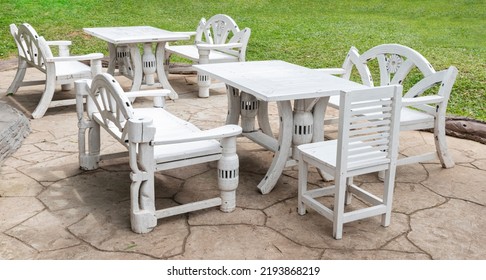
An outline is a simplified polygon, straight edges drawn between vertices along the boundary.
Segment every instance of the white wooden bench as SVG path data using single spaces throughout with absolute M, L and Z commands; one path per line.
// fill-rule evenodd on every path
M 360 55 L 355 47 L 351 48 L 342 66 L 338 71 L 331 69 L 323 69 L 329 73 L 340 74 L 345 78 L 350 79 L 354 68 L 357 72 L 362 83 L 369 86 L 381 86 L 399 84 L 399 85 L 412 84 L 404 90 L 400 122 L 400 131 L 406 131 L 428 129 L 432 129 L 434 134 L 435 151 L 403 157 L 398 160 L 397 164 L 401 165 L 439 159 L 443 168 L 452 168 L 455 164 L 448 150 L 446 141 L 445 128 L 446 111 L 450 95 L 458 73 L 457 68 L 453 66 L 441 71 L 436 71 L 429 61 L 418 52 L 406 46 L 395 44 L 382 44 L 374 47 Z M 328 105 L 336 109 L 340 109 L 339 96 L 330 97 Z M 336 122 L 337 118 L 329 118 L 324 122 L 328 124 Z M 373 74 L 379 74 L 379 79 L 373 79 Z
M 184 32 L 191 35 L 195 35 L 195 43 L 192 45 L 166 45 L 166 60 L 165 65 L 168 73 L 171 55 L 177 55 L 192 61 L 195 64 L 219 63 L 230 62 L 243 62 L 246 58 L 246 51 L 251 32 L 250 27 L 240 30 L 238 26 L 232 18 L 226 15 L 219 14 L 212 17 L 206 22 L 205 18 L 202 18 L 197 27 L 196 32 Z M 209 97 L 209 89 L 211 82 L 209 75 L 198 74 L 199 97 Z
M 166 89 L 131 92 L 125 92 L 111 75 L 106 73 L 95 76 L 93 80 L 80 80 L 75 83 L 77 95 L 77 111 L 79 122 L 79 162 L 82 169 L 90 170 L 98 168 L 98 163 L 102 158 L 100 154 L 100 127 L 128 149 L 129 164 L 131 169 L 130 177 L 132 181 L 130 189 L 131 199 L 131 223 L 133 232 L 144 233 L 151 231 L 157 225 L 157 219 L 216 206 L 225 212 L 234 211 L 236 204 L 235 198 L 239 177 L 239 161 L 236 152 L 236 136 L 242 132 L 238 125 L 227 125 L 208 130 L 202 131 L 192 124 L 169 113 L 163 107 L 165 98 L 170 92 Z M 155 209 L 154 172 L 202 163 L 218 160 L 218 172 L 217 176 L 220 193 L 218 197 L 158 210 Z M 154 108 L 133 108 L 130 98 L 152 95 L 154 99 Z
M 10 25 L 10 30 L 18 48 L 18 68 L 14 79 L 7 91 L 7 94 L 14 94 L 22 86 L 30 86 L 34 85 L 45 84 L 45 89 L 36 108 L 32 113 L 32 118 L 40 118 L 44 115 L 48 108 L 75 104 L 76 98 L 60 100 L 52 100 L 56 89 L 56 85 L 61 84 L 63 90 L 70 90 L 73 82 L 78 79 L 91 78 L 94 74 L 101 73 L 101 59 L 104 55 L 100 53 L 94 53 L 86 55 L 74 56 L 70 56 L 69 51 L 70 41 L 47 41 L 42 37 L 28 24 L 24 23 L 17 27 L 14 23 Z M 27 68 L 34 68 L 44 73 L 47 77 L 43 80 L 24 80 Z M 50 46 L 59 46 L 58 56 L 54 56 Z M 91 60 L 91 67 L 81 62 Z

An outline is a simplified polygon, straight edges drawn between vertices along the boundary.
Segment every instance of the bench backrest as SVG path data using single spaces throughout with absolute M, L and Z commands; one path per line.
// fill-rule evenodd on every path
M 221 49 L 222 52 L 239 57 L 239 61 L 245 61 L 246 50 L 251 32 L 250 28 L 246 28 L 241 31 L 235 21 L 229 16 L 222 14 L 217 14 L 206 21 L 205 17 L 201 19 L 196 30 L 195 43 L 219 44 L 236 43 L 241 43 L 242 46 L 237 50 L 233 49 Z
M 356 48 L 352 47 L 349 52 L 342 66 L 346 71 L 344 77 L 349 79 L 354 66 L 355 67 L 363 84 L 371 86 L 381 86 L 399 84 L 405 86 L 404 93 L 419 80 L 436 72 L 434 68 L 426 58 L 416 51 L 406 46 L 395 44 L 382 44 L 372 48 L 360 55 Z M 380 77 L 378 81 L 375 77 Z M 407 85 L 404 84 L 409 81 Z
M 92 118 L 93 114 L 97 114 L 99 119 L 103 122 L 104 127 L 117 137 L 122 142 L 126 140 L 127 134 L 125 127 L 127 120 L 132 118 L 134 114 L 132 104 L 128 97 L 125 96 L 125 92 L 120 85 L 111 75 L 105 73 L 103 74 L 98 74 L 93 78 L 86 103 L 88 114 Z
M 16 43 L 18 50 L 19 55 L 19 59 L 22 59 L 26 61 L 30 67 L 34 67 L 44 72 L 46 71 L 46 58 L 52 58 L 53 56 L 50 48 L 44 38 L 38 35 L 34 28 L 25 22 L 17 27 L 14 23 L 10 25 L 10 31 Z

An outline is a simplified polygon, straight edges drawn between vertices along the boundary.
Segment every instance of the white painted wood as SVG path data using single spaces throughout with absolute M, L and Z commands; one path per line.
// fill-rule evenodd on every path
M 240 30 L 238 26 L 232 18 L 226 15 L 218 14 L 211 17 L 207 22 L 204 17 L 200 20 L 195 33 L 195 42 L 191 45 L 171 45 L 167 44 L 165 48 L 166 52 L 166 59 L 165 64 L 167 72 L 170 64 L 171 55 L 176 55 L 192 61 L 193 64 L 198 64 L 217 63 L 245 61 L 247 45 L 251 34 L 251 29 L 247 28 Z M 209 90 L 211 81 L 208 75 L 198 72 L 198 78 L 197 78 L 199 89 L 199 97 L 209 97 Z
M 384 44 L 371 48 L 360 56 L 357 49 L 352 47 L 348 54 L 342 67 L 344 71 L 343 77 L 349 79 L 352 70 L 357 69 L 363 84 L 372 86 L 381 85 L 402 84 L 409 74 L 414 70 L 422 75 L 422 79 L 411 87 L 408 91 L 404 93 L 403 108 L 401 112 L 401 131 L 407 131 L 425 129 L 434 129 L 434 134 L 436 155 L 433 159 L 439 158 L 443 168 L 452 168 L 455 164 L 448 150 L 445 135 L 445 122 L 447 105 L 453 85 L 457 76 L 457 70 L 453 65 L 445 70 L 437 72 L 426 58 L 416 51 L 406 46 L 395 44 Z M 405 157 L 398 160 L 398 165 L 430 161 L 430 152 L 422 155 L 415 155 L 410 158 Z M 378 61 L 379 81 L 374 81 L 370 69 L 371 61 Z M 339 96 L 332 96 L 328 105 L 339 110 Z M 438 84 L 436 92 L 427 92 L 427 96 L 422 96 L 423 93 Z M 326 124 L 336 123 L 335 119 L 330 118 L 325 120 Z
M 253 61 L 251 62 L 235 62 L 215 64 L 201 64 L 192 66 L 199 71 L 227 84 L 227 88 L 229 109 L 227 123 L 237 124 L 240 118 L 245 131 L 244 135 L 267 149 L 275 152 L 271 165 L 258 187 L 262 193 L 267 193 L 272 190 L 285 167 L 294 165 L 297 158 L 294 147 L 299 144 L 310 141 L 319 141 L 323 139 L 324 133 L 322 129 L 328 97 L 338 94 L 342 90 L 350 90 L 365 89 L 370 87 L 332 75 L 282 61 Z M 280 127 L 276 141 L 268 138 L 274 137 L 269 127 L 267 102 L 277 102 L 280 120 Z M 307 127 L 305 136 L 299 135 L 294 136 L 295 125 L 303 125 Z M 243 112 L 242 107 L 258 107 L 258 112 L 248 112 Z M 259 130 L 255 129 L 255 114 L 258 118 Z M 295 116 L 300 114 L 306 115 L 302 118 Z M 259 102 L 253 106 L 255 98 Z M 293 109 L 291 100 L 295 100 Z M 254 98 L 247 98 L 248 94 Z M 297 118 L 297 123 L 293 121 Z
M 173 32 L 149 26 L 126 26 L 122 27 L 107 27 L 83 28 L 84 32 L 107 42 L 110 56 L 108 70 L 108 74 L 115 75 L 116 64 L 120 72 L 116 73 L 122 75 L 132 80 L 132 86 L 131 91 L 135 91 L 139 90 L 142 84 L 149 85 L 157 84 L 155 80 L 155 75 L 158 77 L 158 83 L 165 89 L 169 89 L 172 93 L 168 96 L 172 99 L 177 99 L 177 94 L 168 81 L 164 68 L 164 63 L 165 51 L 164 47 L 167 42 L 182 40 L 187 40 L 191 37 L 187 34 L 177 32 Z M 140 45 L 143 45 L 143 54 L 140 53 Z M 155 44 L 155 55 L 152 50 L 153 44 Z
M 376 87 L 363 90 L 344 92 L 340 93 L 340 118 L 338 139 L 307 144 L 298 146 L 299 154 L 298 213 L 304 215 L 308 206 L 333 222 L 333 236 L 337 239 L 341 239 L 343 232 L 343 224 L 353 221 L 378 215 L 382 215 L 382 226 L 389 226 L 390 220 L 396 167 L 398 152 L 399 119 L 401 107 L 402 88 L 399 84 L 394 86 Z M 353 184 L 352 177 L 358 175 L 380 170 L 385 172 L 384 193 L 381 198 L 374 195 Z M 308 190 L 308 165 L 312 165 L 334 176 L 335 181 L 333 186 Z M 345 205 L 351 203 L 350 192 L 371 205 L 349 212 L 345 212 Z M 381 104 L 378 106 L 371 106 L 376 117 L 362 121 L 361 114 L 353 112 L 367 106 L 363 103 Z M 332 209 L 316 198 L 330 194 L 334 195 L 334 201 Z
M 70 56 L 69 51 L 70 41 L 46 41 L 43 37 L 39 36 L 33 27 L 26 23 L 17 26 L 14 24 L 10 24 L 10 31 L 16 43 L 18 50 L 18 67 L 15 77 L 7 91 L 8 94 L 14 94 L 22 86 L 28 86 L 41 84 L 45 84 L 45 89 L 36 108 L 32 113 L 32 118 L 40 118 L 44 115 L 48 108 L 62 106 L 71 105 L 76 102 L 74 98 L 70 100 L 62 100 L 56 101 L 52 100 L 56 89 L 56 85 L 61 85 L 63 90 L 69 90 L 75 80 L 90 78 L 97 73 L 101 73 L 101 59 L 104 55 L 100 53 L 94 53 L 86 55 Z M 43 80 L 34 81 L 30 80 L 24 81 L 26 70 L 28 68 L 34 68 L 44 73 L 47 77 Z M 59 56 L 53 56 L 50 46 L 59 46 Z M 81 62 L 89 59 L 91 67 Z
M 149 232 L 157 225 L 157 219 L 212 207 L 219 205 L 222 212 L 232 212 L 236 206 L 236 190 L 239 178 L 239 161 L 236 152 L 236 138 L 242 131 L 239 126 L 231 124 L 208 130 L 202 131 L 194 125 L 171 114 L 161 107 L 162 103 L 159 101 L 151 108 L 133 108 L 130 98 L 141 96 L 150 96 L 156 99 L 169 95 L 170 91 L 166 89 L 125 93 L 116 80 L 109 74 L 99 74 L 92 80 L 80 80 L 76 82 L 78 123 L 79 129 L 79 162 L 82 169 L 97 169 L 99 160 L 106 157 L 100 155 L 100 129 L 102 128 L 128 149 L 130 170 L 130 176 L 132 183 L 130 188 L 131 200 L 130 218 L 133 231 L 139 233 Z M 218 160 L 218 186 L 221 192 L 218 197 L 163 209 L 157 210 L 155 206 L 154 183 L 154 172 Z

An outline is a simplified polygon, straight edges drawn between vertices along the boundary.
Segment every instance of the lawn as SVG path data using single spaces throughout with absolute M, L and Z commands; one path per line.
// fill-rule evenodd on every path
M 50 40 L 67 38 L 75 43 L 71 53 L 108 52 L 105 43 L 83 33 L 82 27 L 149 25 L 175 31 L 193 31 L 201 16 L 208 18 L 217 13 L 224 13 L 233 17 L 240 27 L 250 27 L 252 31 L 247 56 L 247 60 L 279 59 L 314 68 L 340 66 L 349 48 L 355 45 L 361 52 L 381 43 L 398 43 L 414 48 L 425 56 L 438 71 L 454 64 L 459 70 L 459 76 L 454 87 L 448 109 L 450 115 L 463 116 L 486 121 L 486 0 L 446 0 L 424 1 L 420 0 L 394 1 L 371 0 L 367 1 L 253 0 L 224 1 L 166 0 L 124 1 L 68 0 L 48 1 L 0 0 L 2 11 L 0 22 L 0 59 L 15 57 L 16 49 L 8 30 L 8 24 L 28 22 L 43 36 Z

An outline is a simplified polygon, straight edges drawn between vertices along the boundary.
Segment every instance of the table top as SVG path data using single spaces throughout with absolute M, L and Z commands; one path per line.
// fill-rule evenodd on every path
M 169 31 L 149 26 L 127 26 L 125 27 L 105 27 L 87 28 L 83 28 L 84 32 L 113 44 L 143 43 L 152 42 L 162 42 L 182 40 L 187 40 L 191 37 L 186 34 Z
M 322 97 L 334 95 L 338 95 L 341 91 L 347 91 L 367 88 L 367 86 L 351 81 L 312 69 L 282 61 L 276 60 L 270 61 L 258 61 L 226 63 L 194 65 L 193 67 L 199 71 L 234 87 L 253 95 L 259 99 L 266 101 L 280 101 Z

